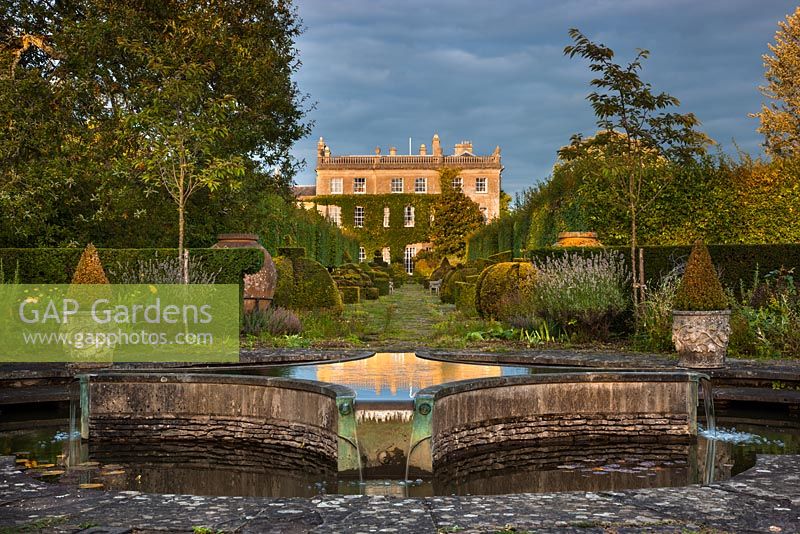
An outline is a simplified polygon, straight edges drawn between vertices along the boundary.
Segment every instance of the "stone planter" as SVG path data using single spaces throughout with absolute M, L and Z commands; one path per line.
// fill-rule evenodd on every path
M 602 243 L 598 240 L 596 232 L 560 232 L 557 236 L 557 242 L 553 245 L 556 247 L 601 247 Z
M 244 311 L 249 312 L 255 309 L 263 310 L 269 307 L 272 301 L 277 284 L 277 272 L 270 253 L 258 242 L 258 236 L 254 234 L 219 234 L 217 243 L 211 248 L 258 248 L 262 250 L 264 255 L 264 262 L 261 270 L 256 273 L 244 276 Z
M 719 368 L 725 366 L 725 359 L 730 333 L 730 310 L 704 311 L 683 311 L 673 310 L 673 321 L 672 338 L 679 356 L 679 366 L 690 368 Z

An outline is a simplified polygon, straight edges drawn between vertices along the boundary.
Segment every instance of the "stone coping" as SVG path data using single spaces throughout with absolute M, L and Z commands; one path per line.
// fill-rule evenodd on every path
M 366 358 L 376 353 L 372 350 L 358 350 L 274 349 L 242 349 L 240 353 L 240 361 L 238 365 L 290 365 L 295 364 L 343 361 Z M 15 380 L 61 378 L 69 378 L 82 373 L 69 363 L 0 363 L 0 380 Z M 162 371 L 172 369 L 181 371 L 206 369 L 213 370 L 223 370 L 234 366 L 230 364 L 211 364 L 199 362 L 195 364 L 188 364 L 184 362 L 140 362 L 121 362 L 113 364 L 109 369 L 113 372 L 128 371 L 140 371 L 156 369 Z
M 119 532 L 192 532 L 193 528 L 203 526 L 214 531 L 252 533 L 260 532 L 325 533 L 356 532 L 413 532 L 417 533 L 456 532 L 466 533 L 512 531 L 604 533 L 608 531 L 677 533 L 705 529 L 726 532 L 800 532 L 800 455 L 772 456 L 761 455 L 753 468 L 729 480 L 711 485 L 604 492 L 586 492 L 409 498 L 348 495 L 326 495 L 308 499 L 298 498 L 205 497 L 199 496 L 82 490 L 35 480 L 16 468 L 13 457 L 0 457 L 0 528 L 19 529 L 45 524 L 46 532 L 77 532 L 90 524 Z
M 702 378 L 709 378 L 705 374 L 689 371 L 667 371 L 663 372 L 651 371 L 623 371 L 605 372 L 599 372 L 551 373 L 539 375 L 491 377 L 487 378 L 461 380 L 427 387 L 419 391 L 416 395 L 421 398 L 433 396 L 435 400 L 448 396 L 470 391 L 518 385 L 564 383 L 640 382 L 683 382 L 692 381 L 697 382 Z
M 524 365 L 607 369 L 608 370 L 677 370 L 677 359 L 660 354 L 554 349 L 534 349 L 518 352 L 491 352 L 460 350 L 437 350 L 421 349 L 416 351 L 417 356 L 427 359 L 450 362 L 491 364 L 500 365 Z M 778 380 L 792 382 L 800 380 L 800 360 L 751 360 L 727 359 L 725 368 L 701 370 L 712 378 L 729 379 L 749 379 Z
M 222 375 L 206 373 L 154 373 L 106 373 L 81 375 L 87 376 L 91 384 L 112 383 L 122 383 L 126 384 L 141 383 L 174 383 L 240 385 L 271 387 L 311 392 L 335 399 L 339 397 L 354 397 L 355 393 L 352 389 L 345 386 L 310 380 L 280 377 L 271 377 L 252 375 Z

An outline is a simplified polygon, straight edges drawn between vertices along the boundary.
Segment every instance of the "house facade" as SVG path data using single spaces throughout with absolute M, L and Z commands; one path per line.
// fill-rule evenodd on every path
M 360 260 L 370 259 L 379 250 L 385 261 L 403 261 L 408 271 L 413 270 L 413 259 L 417 253 L 430 247 L 429 238 L 430 223 L 434 215 L 432 205 L 440 192 L 439 169 L 445 167 L 461 169 L 453 184 L 478 205 L 487 223 L 499 216 L 502 165 L 499 146 L 489 156 L 474 155 L 472 142 L 466 141 L 456 144 L 451 155 L 444 154 L 438 135 L 433 135 L 430 152 L 425 144 L 420 145 L 418 154 L 402 155 L 393 147 L 384 155 L 379 147 L 370 155 L 334 155 L 322 137 L 317 144 L 316 187 L 302 186 L 297 187 L 298 200 L 307 206 L 314 206 L 322 214 L 357 237 L 363 245 Z

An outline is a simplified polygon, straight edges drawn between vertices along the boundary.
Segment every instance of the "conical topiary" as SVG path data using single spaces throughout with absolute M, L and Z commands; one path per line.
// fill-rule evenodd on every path
M 72 284 L 109 284 L 109 280 L 104 272 L 97 250 L 91 242 L 84 249 L 72 278 Z
M 707 247 L 700 240 L 694 243 L 686 268 L 676 293 L 673 309 L 685 311 L 702 311 L 723 310 L 728 308 L 728 301 L 711 260 Z

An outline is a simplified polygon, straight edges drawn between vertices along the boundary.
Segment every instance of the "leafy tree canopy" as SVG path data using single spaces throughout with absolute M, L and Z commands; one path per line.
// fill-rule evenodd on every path
M 459 176 L 460 169 L 446 167 L 439 170 L 440 189 L 441 193 L 434 207 L 434 214 L 431 226 L 431 240 L 434 246 L 434 253 L 438 256 L 445 256 L 449 254 L 464 255 L 467 237 L 482 226 L 484 222 L 479 206 L 465 195 L 461 189 L 454 187 L 453 180 Z
M 8 245 L 58 245 L 89 240 L 105 245 L 173 244 L 177 231 L 175 208 L 157 180 L 136 180 L 153 174 L 159 150 L 162 162 L 176 155 L 177 138 L 192 139 L 193 147 L 184 143 L 185 155 L 195 166 L 197 181 L 212 189 L 188 201 L 189 224 L 212 232 L 220 229 L 227 215 L 254 201 L 216 186 L 232 167 L 242 190 L 287 194 L 298 163 L 289 153 L 290 146 L 309 132 L 303 118 L 308 106 L 291 78 L 300 66 L 294 43 L 302 28 L 291 2 L 280 0 L 257 0 L 245 2 L 185 0 L 133 2 L 30 0 L 0 0 L 0 121 L 7 132 L 0 141 L 0 241 Z
M 760 112 L 754 115 L 760 119 L 758 131 L 765 135 L 765 145 L 768 151 L 777 156 L 788 157 L 800 155 L 800 88 L 800 6 L 783 21 L 779 22 L 779 28 L 775 35 L 775 43 L 768 46 L 771 53 L 763 56 L 765 71 L 766 85 L 760 88 L 763 95 L 771 101 L 763 105 Z

